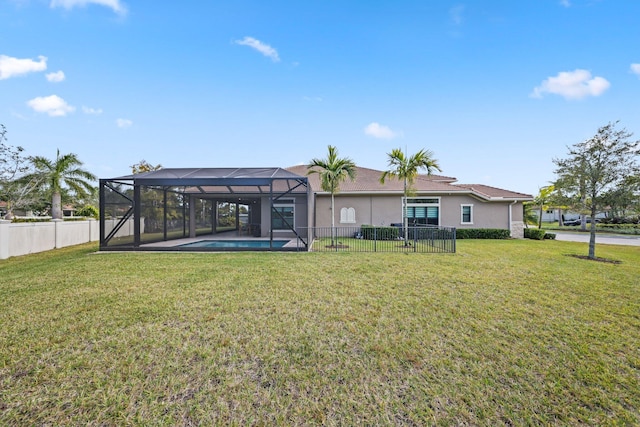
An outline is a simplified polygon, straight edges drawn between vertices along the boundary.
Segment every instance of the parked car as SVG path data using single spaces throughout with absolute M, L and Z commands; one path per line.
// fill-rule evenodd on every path
M 572 226 L 581 225 L 581 220 L 579 217 L 578 219 L 568 220 L 563 222 L 563 225 L 566 226 Z M 591 223 L 591 218 L 586 218 L 586 223 Z M 594 222 L 598 223 L 601 221 L 600 220 L 596 218 Z

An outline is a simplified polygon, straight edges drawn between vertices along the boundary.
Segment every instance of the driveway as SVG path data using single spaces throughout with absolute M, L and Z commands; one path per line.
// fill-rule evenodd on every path
M 640 236 L 634 235 L 625 235 L 603 234 L 597 234 L 596 239 L 596 244 L 628 245 L 633 246 L 640 246 Z M 548 231 L 556 234 L 556 240 L 588 243 L 590 236 L 589 232 L 566 232 Z

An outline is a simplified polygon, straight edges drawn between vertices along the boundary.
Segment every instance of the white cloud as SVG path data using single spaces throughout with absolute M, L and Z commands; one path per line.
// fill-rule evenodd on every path
M 463 13 L 465 9 L 465 5 L 459 5 L 452 7 L 449 11 L 449 12 L 452 22 L 456 25 L 461 25 L 463 22 Z
M 543 81 L 540 86 L 535 88 L 530 96 L 536 98 L 542 98 L 545 93 L 560 95 L 566 99 L 581 99 L 590 96 L 600 96 L 610 87 L 610 83 L 602 77 L 592 77 L 591 73 L 586 70 L 578 69 L 574 71 L 560 72 L 556 77 L 550 77 Z
M 244 39 L 235 41 L 236 44 L 241 45 L 248 46 L 256 50 L 266 56 L 270 58 L 275 62 L 279 62 L 280 60 L 277 50 L 266 44 L 254 38 L 250 37 L 244 37 Z
M 304 95 L 303 100 L 307 101 L 320 102 L 324 101 L 323 100 L 323 98 L 318 96 L 313 97 L 305 96 Z
M 364 133 L 375 138 L 384 139 L 393 139 L 399 135 L 388 127 L 380 124 L 376 122 L 372 122 L 364 128 Z
M 560 4 L 565 7 L 567 8 L 571 7 L 571 3 L 570 0 L 560 0 Z
M 103 110 L 101 109 L 95 109 L 90 107 L 82 106 L 82 110 L 84 114 L 91 115 L 99 115 L 103 113 Z
M 65 80 L 65 75 L 63 71 L 59 71 L 55 72 L 49 73 L 45 75 L 46 79 L 50 82 L 56 83 L 61 82 Z
M 65 100 L 56 95 L 52 95 L 47 97 L 37 97 L 27 102 L 27 105 L 37 112 L 41 113 L 45 113 L 53 117 L 66 116 L 67 114 L 75 111 L 75 107 L 68 105 Z
M 640 63 L 633 63 L 635 64 L 631 64 L 630 68 L 631 72 L 639 76 L 640 76 Z
M 124 15 L 128 12 L 125 6 L 120 0 L 51 0 L 50 5 L 51 8 L 61 7 L 67 9 L 71 9 L 75 7 L 84 7 L 91 4 L 99 5 L 107 7 L 111 9 L 116 13 L 120 15 Z
M 116 120 L 116 124 L 119 128 L 124 129 L 131 127 L 133 124 L 133 122 L 132 121 L 128 119 L 119 118 Z
M 37 61 L 30 59 L 22 59 L 11 57 L 4 55 L 0 55 L 0 80 L 6 79 L 28 73 L 33 72 L 40 72 L 46 70 L 47 66 L 47 58 L 43 56 L 39 56 Z

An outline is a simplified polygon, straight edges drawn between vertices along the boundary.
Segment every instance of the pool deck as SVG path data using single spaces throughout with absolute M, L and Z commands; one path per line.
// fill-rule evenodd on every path
M 270 237 L 251 237 L 236 231 L 224 231 L 226 232 L 202 235 L 192 238 L 186 238 L 149 243 L 140 245 L 141 248 L 172 248 L 191 243 L 207 240 L 227 240 L 250 241 L 269 241 Z M 288 237 L 284 238 L 276 237 L 274 235 L 274 240 L 289 240 L 289 242 L 284 245 L 283 248 L 297 248 L 296 239 L 292 239 Z

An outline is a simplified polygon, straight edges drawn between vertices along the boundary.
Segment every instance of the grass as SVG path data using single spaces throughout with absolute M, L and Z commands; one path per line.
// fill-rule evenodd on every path
M 586 261 L 568 255 L 586 253 L 586 244 L 556 241 L 483 241 L 459 240 L 456 254 L 352 253 L 93 253 L 97 246 L 91 244 L 0 261 L 0 425 L 356 425 L 530 425 L 631 425 L 640 423 L 640 250 L 632 247 L 598 245 L 598 255 L 623 262 L 619 265 Z

